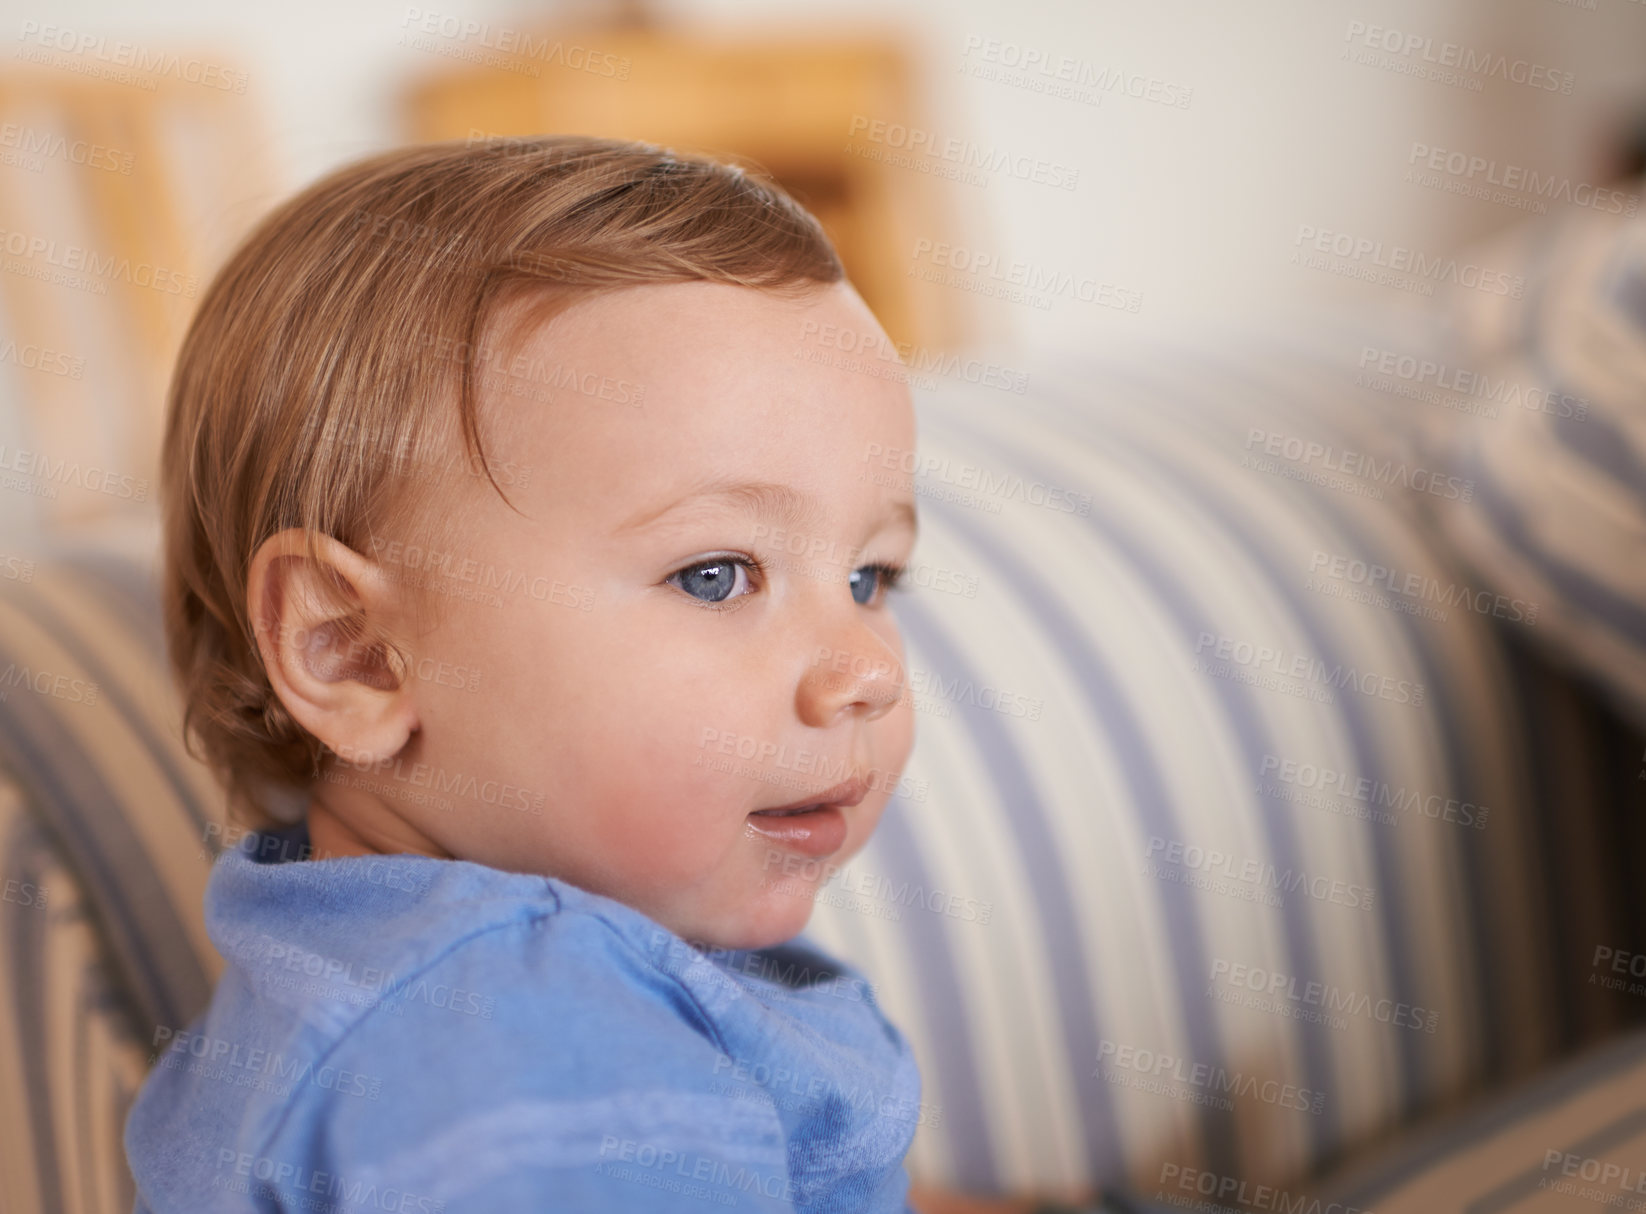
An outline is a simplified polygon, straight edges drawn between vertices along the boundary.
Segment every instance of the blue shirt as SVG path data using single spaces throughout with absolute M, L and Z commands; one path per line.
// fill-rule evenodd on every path
M 512 873 L 469 862 L 403 855 L 311 860 L 305 825 L 251 836 L 218 858 L 205 893 L 206 930 L 227 964 L 206 1011 L 189 1025 L 157 1029 L 152 1066 L 125 1125 L 124 1146 L 137 1186 L 136 1214 L 208 1210 L 394 1211 L 398 1214 L 531 1211 L 869 1211 L 908 1214 L 905 1156 L 922 1113 L 919 1075 L 906 1039 L 885 1017 L 865 976 L 797 938 L 763 950 L 700 950 L 632 907 L 553 878 Z

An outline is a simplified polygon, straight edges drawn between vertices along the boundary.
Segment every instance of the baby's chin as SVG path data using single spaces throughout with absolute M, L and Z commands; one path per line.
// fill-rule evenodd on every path
M 803 931 L 810 920 L 816 888 L 813 883 L 800 884 L 796 882 L 777 890 L 762 889 L 739 908 L 712 916 L 681 922 L 681 927 L 669 922 L 664 924 L 686 941 L 700 948 L 726 950 L 753 950 L 771 947 L 787 942 Z

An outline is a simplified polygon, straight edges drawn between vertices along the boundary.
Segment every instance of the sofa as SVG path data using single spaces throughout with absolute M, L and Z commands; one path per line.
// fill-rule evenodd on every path
M 924 1084 L 910 1175 L 984 1195 L 1119 1186 L 1173 1206 L 1238 1209 L 1497 1209 L 1532 1194 L 1540 1209 L 1591 1208 L 1575 1187 L 1624 1147 L 1646 1063 L 1646 880 L 1646 746 L 1626 641 L 1601 636 L 1611 609 L 1533 559 L 1509 512 L 1480 518 L 1479 504 L 1524 492 L 1544 522 L 1564 499 L 1500 477 L 1551 441 L 1540 409 L 1489 418 L 1403 368 L 1512 360 L 1527 383 L 1556 374 L 1525 351 L 1503 302 L 1442 299 L 1426 308 L 1320 312 L 1306 325 L 1205 329 L 1168 340 L 1101 339 L 1076 352 L 977 351 L 1014 375 L 916 380 L 921 540 L 899 615 L 918 730 L 914 757 L 874 839 L 820 893 L 807 934 L 862 969 L 914 1046 Z M 157 520 L 138 510 L 119 522 L 14 536 L 0 557 L 0 1094 L 0 1210 L 129 1211 L 133 1195 L 120 1147 L 124 1117 L 160 1042 L 203 1010 L 222 963 L 203 933 L 201 900 L 214 858 L 242 841 L 209 774 L 184 749 L 157 616 Z M 1616 464 L 1640 434 L 1606 402 L 1631 400 L 1615 380 L 1585 384 L 1588 420 L 1613 427 L 1583 450 Z M 1585 306 L 1631 317 L 1632 295 L 1596 288 Z M 1578 1117 L 1573 1101 L 1610 1082 L 1609 1096 Z M 1613 542 L 1633 524 L 1607 499 Z

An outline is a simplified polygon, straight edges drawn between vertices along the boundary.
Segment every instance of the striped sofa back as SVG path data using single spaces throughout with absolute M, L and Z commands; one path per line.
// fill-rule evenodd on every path
M 1403 400 L 1354 380 L 1368 333 L 1328 327 L 1300 343 L 1245 336 L 1068 358 L 1034 368 L 1027 394 L 953 384 L 921 397 L 921 559 L 933 592 L 900 604 L 917 706 L 916 795 L 900 801 L 811 921 L 827 945 L 866 961 L 916 1041 L 931 1106 L 910 1165 L 976 1190 L 1122 1179 L 1149 1186 L 1168 1163 L 1275 1184 L 1322 1169 L 1395 1126 L 1530 1069 L 1640 1016 L 1642 1004 L 1592 984 L 1594 951 L 1640 938 L 1640 742 L 1583 687 L 1547 666 L 1535 641 L 1540 604 L 1497 600 L 1426 533 L 1421 499 L 1470 491 L 1443 467 L 1420 468 Z M 1375 342 L 1422 350 L 1424 338 L 1393 323 Z
M 911 1172 L 979 1191 L 1154 1178 L 1168 1164 L 1277 1183 L 1314 1171 L 1417 1115 L 1520 1073 L 1638 1019 L 1639 1001 L 1588 983 L 1594 950 L 1639 937 L 1639 740 L 1527 645 L 1538 621 L 1495 611 L 1420 526 L 1406 435 L 1386 395 L 1351 382 L 1355 334 L 1325 331 L 1303 344 L 1240 336 L 1037 362 L 1021 394 L 960 380 L 918 389 L 922 536 L 909 595 L 895 602 L 907 643 L 918 740 L 903 788 L 871 843 L 820 895 L 808 932 L 865 970 L 914 1045 L 926 1087 Z M 9 877 L 50 850 L 95 930 L 126 1043 L 91 1060 L 127 1099 L 156 1025 L 182 1026 L 203 1007 L 220 964 L 200 926 L 221 794 L 182 750 L 160 647 L 152 538 L 40 553 L 23 575 L 0 579 L 0 767 L 22 794 L 2 858 Z M 50 1068 L 77 1065 L 37 1027 L 41 940 L 7 931 L 4 961 L 14 992 L 3 1047 L 48 1069 L 0 1067 L 0 1097 L 41 1124 L 63 1124 L 85 1084 Z M 1424 590 L 1390 596 L 1373 567 Z M 36 1170 L 72 1168 L 43 1146 Z

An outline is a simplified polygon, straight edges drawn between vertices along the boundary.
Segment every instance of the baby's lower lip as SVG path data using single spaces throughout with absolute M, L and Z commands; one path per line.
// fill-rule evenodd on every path
M 826 856 L 839 850 L 846 840 L 847 826 L 843 811 L 836 805 L 795 814 L 779 815 L 757 812 L 748 815 L 747 820 L 758 832 L 776 844 L 812 856 Z

